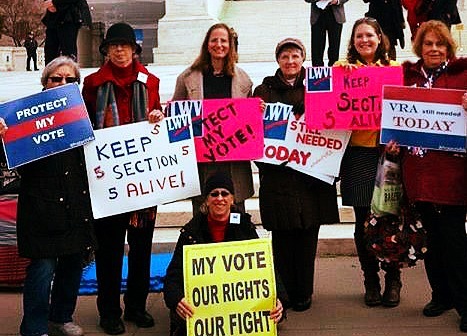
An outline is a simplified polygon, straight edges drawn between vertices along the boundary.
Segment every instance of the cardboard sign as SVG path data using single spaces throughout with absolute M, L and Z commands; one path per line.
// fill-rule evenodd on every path
M 384 89 L 381 143 L 386 143 L 393 139 L 403 146 L 413 146 L 445 151 L 466 152 L 466 131 L 467 119 L 461 103 L 464 90 L 451 90 L 445 89 L 385 86 Z
M 167 118 L 156 124 L 151 124 L 146 121 L 103 129 L 95 131 L 96 140 L 84 146 L 92 207 L 94 219 L 141 209 L 195 196 L 200 194 L 199 180 L 191 124 L 187 115 Z
M 381 119 L 382 85 L 402 85 L 403 81 L 401 66 L 361 67 L 350 71 L 341 66 L 333 67 L 313 67 L 307 68 L 305 101 L 307 128 L 314 129 L 362 130 L 380 129 Z
M 334 182 L 334 178 L 339 175 L 340 164 L 346 147 L 350 138 L 351 131 L 307 129 L 304 114 L 297 119 L 293 113 L 292 106 L 279 103 L 273 104 L 266 104 L 266 109 L 264 113 L 264 127 L 265 139 L 264 154 L 262 158 L 256 161 L 279 165 L 286 165 L 291 168 L 309 175 L 313 176 L 331 184 Z
M 168 106 L 168 115 L 173 116 L 186 114 L 191 116 L 193 125 L 193 132 L 195 136 L 195 142 L 197 161 L 202 162 L 231 161 L 252 160 L 261 157 L 263 145 L 262 118 L 260 107 L 260 100 L 256 98 L 237 98 L 235 99 L 213 99 L 185 101 L 171 101 Z
M 257 336 L 276 335 L 276 325 L 269 315 L 276 303 L 276 289 L 272 251 L 272 245 L 270 239 L 254 239 L 250 240 L 220 243 L 188 245 L 184 245 L 184 269 L 185 299 L 196 309 L 193 317 L 187 319 L 187 335 L 242 335 Z
M 94 139 L 93 131 L 84 102 L 77 84 L 68 84 L 43 91 L 43 92 L 15 100 L 0 104 L 0 116 L 5 119 L 8 129 L 3 138 L 3 143 L 7 159 L 8 168 L 11 169 L 35 160 L 79 146 Z

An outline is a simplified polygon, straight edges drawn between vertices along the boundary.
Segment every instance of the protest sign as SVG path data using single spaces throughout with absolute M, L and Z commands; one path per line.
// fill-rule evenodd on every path
M 102 129 L 95 131 L 96 140 L 84 146 L 91 201 L 94 218 L 99 218 L 149 207 L 195 196 L 200 194 L 199 180 L 191 125 L 188 116 L 184 115 L 178 117 L 166 118 L 156 124 L 151 124 L 146 121 Z
M 403 146 L 413 146 L 445 151 L 466 152 L 466 126 L 467 119 L 461 103 L 464 90 L 456 90 L 428 88 L 385 86 L 383 93 L 383 115 L 382 120 L 381 143 L 386 143 L 393 139 Z
M 332 67 L 313 67 L 307 68 L 306 81 L 305 105 L 307 125 L 309 129 L 371 130 L 380 130 L 381 120 L 382 85 L 386 84 L 391 85 L 402 85 L 402 71 L 401 66 L 364 67 L 348 70 L 340 65 Z
M 7 159 L 7 164 L 10 169 L 44 157 L 76 147 L 94 139 L 93 131 L 84 102 L 77 84 L 67 84 L 19 99 L 0 104 L 0 116 L 5 119 L 8 129 L 3 138 L 3 143 Z
M 263 145 L 262 116 L 260 108 L 260 100 L 256 98 L 237 98 L 233 99 L 215 99 L 180 101 L 171 101 L 168 106 L 168 116 L 187 114 L 192 116 L 193 132 L 195 136 L 195 142 L 197 161 L 202 162 L 230 161 L 251 160 L 261 157 Z
M 264 113 L 264 132 L 265 136 L 264 141 L 264 154 L 262 158 L 256 161 L 279 165 L 286 165 L 291 168 L 304 173 L 315 177 L 331 184 L 334 182 L 334 177 L 339 175 L 340 164 L 351 133 L 350 131 L 334 130 L 326 130 L 308 129 L 306 124 L 304 115 L 297 117 L 293 114 L 292 106 L 279 103 L 266 104 L 266 109 Z
M 184 271 L 185 299 L 196 309 L 193 317 L 187 319 L 188 335 L 198 336 L 205 335 L 240 335 L 259 336 L 276 335 L 276 326 L 274 322 L 268 315 L 276 304 L 276 290 L 272 252 L 272 247 L 270 239 L 254 239 L 250 240 L 210 244 L 184 245 Z

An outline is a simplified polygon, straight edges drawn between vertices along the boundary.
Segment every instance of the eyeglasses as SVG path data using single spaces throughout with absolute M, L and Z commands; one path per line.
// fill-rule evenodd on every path
M 214 198 L 217 198 L 220 194 L 222 197 L 226 197 L 230 195 L 231 193 L 228 191 L 224 191 L 224 190 L 222 191 L 215 191 L 210 193 L 209 195 Z
M 77 77 L 68 77 L 52 76 L 54 77 L 49 77 L 50 81 L 54 83 L 61 83 L 65 78 L 65 82 L 68 83 L 73 83 L 78 81 L 80 79 Z

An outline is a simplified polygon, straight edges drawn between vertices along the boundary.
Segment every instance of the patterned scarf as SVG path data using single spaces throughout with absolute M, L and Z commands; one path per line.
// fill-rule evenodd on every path
M 100 129 L 104 128 L 106 117 L 107 113 L 111 114 L 112 124 L 114 126 L 120 125 L 117 105 L 115 96 L 114 87 L 112 82 L 107 82 L 98 88 L 96 106 L 96 129 Z M 132 120 L 135 122 L 146 120 L 146 117 L 148 109 L 148 100 L 147 89 L 145 85 L 138 81 L 134 81 L 133 86 L 132 111 Z M 154 227 L 157 211 L 157 207 L 153 207 L 136 211 L 131 216 L 129 224 L 135 227 L 140 228 L 151 226 Z M 110 118 L 109 114 L 107 118 Z
M 104 124 L 106 117 L 106 112 L 111 113 L 113 126 L 120 125 L 117 105 L 115 96 L 114 87 L 112 82 L 107 82 L 98 88 L 97 94 L 96 111 L 96 129 L 100 129 L 104 128 Z M 136 122 L 146 120 L 146 116 L 148 109 L 148 105 L 147 90 L 145 85 L 139 81 L 135 81 L 133 84 L 132 113 L 133 115 L 132 120 Z
M 431 88 L 438 77 L 447 70 L 447 62 L 442 62 L 438 67 L 430 69 L 424 68 L 423 69 L 423 73 L 425 74 L 426 80 L 426 81 L 423 86 L 427 88 Z

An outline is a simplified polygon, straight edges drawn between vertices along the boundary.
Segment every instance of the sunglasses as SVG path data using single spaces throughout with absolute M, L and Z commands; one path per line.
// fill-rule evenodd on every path
M 50 81 L 54 83 L 61 83 L 65 78 L 65 82 L 68 83 L 73 83 L 78 81 L 80 79 L 76 77 L 68 77 L 52 76 L 54 77 L 49 77 Z
M 214 198 L 218 197 L 220 194 L 222 197 L 226 197 L 230 195 L 231 193 L 228 191 L 213 191 L 215 192 L 211 192 L 209 195 Z

